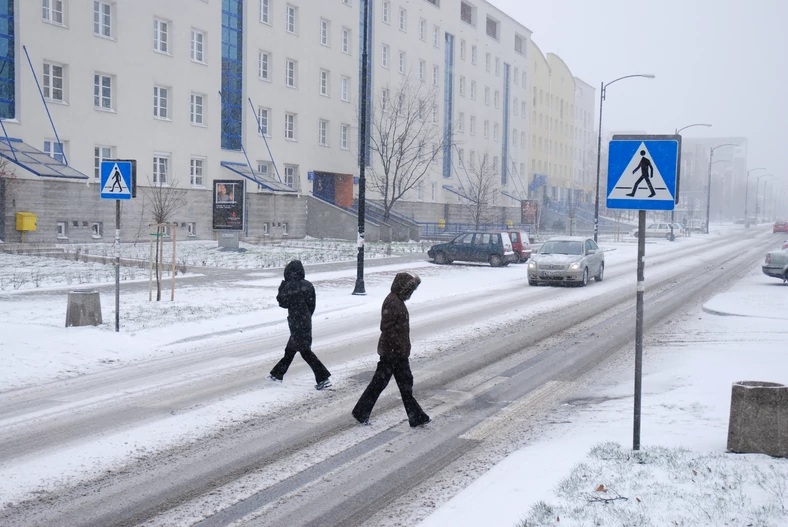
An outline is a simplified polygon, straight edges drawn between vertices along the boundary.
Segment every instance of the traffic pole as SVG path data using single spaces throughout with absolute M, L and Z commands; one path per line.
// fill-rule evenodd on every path
M 644 318 L 644 298 L 645 284 L 644 280 L 645 238 L 646 210 L 639 210 L 638 240 L 637 273 L 636 312 L 636 340 L 634 402 L 633 450 L 640 450 L 640 443 L 641 405 L 642 391 L 643 334 Z
M 119 308 L 120 304 L 119 300 L 120 294 L 119 288 L 120 276 L 120 208 L 121 210 L 120 200 L 116 200 L 115 233 L 114 249 L 115 255 L 115 331 L 119 333 Z

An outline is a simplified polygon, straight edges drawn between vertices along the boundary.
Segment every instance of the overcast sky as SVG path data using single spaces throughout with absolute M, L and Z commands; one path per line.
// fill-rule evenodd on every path
M 783 174 L 787 186 L 788 96 L 788 0 L 491 0 L 492 4 L 509 14 L 532 31 L 534 40 L 544 53 L 555 52 L 567 63 L 572 73 L 597 88 L 597 120 L 600 81 L 607 82 L 627 74 L 654 73 L 657 79 L 627 79 L 609 86 L 604 106 L 603 130 L 643 130 L 649 133 L 671 133 L 676 128 L 695 123 L 711 123 L 713 128 L 693 128 L 682 132 L 685 137 L 712 136 L 744 136 L 748 138 L 750 168 L 765 166 L 772 172 Z

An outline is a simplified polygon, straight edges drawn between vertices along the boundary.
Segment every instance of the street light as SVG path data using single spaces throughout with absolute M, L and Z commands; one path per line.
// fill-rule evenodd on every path
M 744 222 L 745 228 L 749 228 L 748 205 L 748 199 L 749 181 L 750 173 L 757 170 L 766 170 L 766 168 L 760 167 L 761 168 L 756 168 L 748 170 L 747 173 L 745 189 L 745 215 Z
M 365 295 L 364 270 L 365 207 L 365 177 L 367 138 L 367 114 L 369 101 L 364 99 L 368 97 L 368 36 L 370 17 L 369 0 L 362 0 L 364 19 L 362 25 L 362 58 L 361 85 L 362 101 L 360 115 L 360 119 L 359 172 L 358 209 L 358 224 L 357 243 L 358 247 L 357 260 L 357 275 L 353 295 Z
M 598 242 L 599 205 L 599 194 L 600 174 L 601 152 L 602 117 L 603 103 L 607 86 L 624 79 L 639 77 L 651 79 L 655 78 L 655 74 L 634 74 L 621 77 L 607 83 L 601 82 L 600 99 L 599 132 L 598 137 L 597 163 L 596 184 L 595 212 L 594 219 L 594 240 Z
M 681 131 L 689 128 L 696 127 L 712 127 L 712 124 L 700 123 L 691 124 L 675 130 L 675 135 L 679 135 Z M 675 205 L 671 212 L 671 224 L 675 222 Z M 679 181 L 677 178 L 676 185 L 676 194 L 678 197 L 679 189 Z M 671 226 L 671 233 L 672 231 L 672 224 Z
M 707 187 L 707 191 L 706 224 L 705 233 L 709 235 L 710 221 L 710 207 L 711 185 L 711 169 L 713 156 L 716 149 L 727 146 L 738 146 L 737 144 L 729 143 L 718 145 L 710 148 L 710 161 L 708 170 Z
M 761 178 L 772 177 L 775 175 L 771 174 L 765 174 L 761 175 L 756 178 L 756 187 L 755 204 L 755 208 L 756 224 L 759 218 L 759 214 L 762 212 L 759 207 L 759 185 Z M 763 188 L 765 189 L 766 182 Z

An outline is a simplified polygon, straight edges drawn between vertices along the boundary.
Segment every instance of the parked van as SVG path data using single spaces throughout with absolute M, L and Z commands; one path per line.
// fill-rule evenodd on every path
M 532 251 L 527 233 L 520 231 L 507 231 L 512 243 L 512 249 L 518 256 L 518 263 L 524 263 L 531 257 Z
M 505 266 L 512 262 L 517 262 L 520 256 L 513 251 L 511 240 L 507 232 L 463 232 L 447 243 L 433 245 L 428 252 L 429 258 L 434 260 L 436 264 L 450 264 L 454 261 L 481 262 L 487 262 L 493 267 Z

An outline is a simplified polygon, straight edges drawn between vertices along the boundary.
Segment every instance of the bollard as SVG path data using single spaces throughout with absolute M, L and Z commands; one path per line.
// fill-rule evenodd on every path
M 727 447 L 729 451 L 737 453 L 761 453 L 777 457 L 788 457 L 788 386 L 771 382 L 743 381 L 733 383 Z
M 69 291 L 66 318 L 66 327 L 94 325 L 94 326 L 102 324 L 102 315 L 100 303 L 100 295 L 98 291 L 94 290 L 75 290 L 70 292 Z

